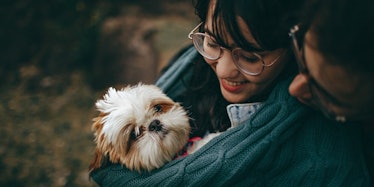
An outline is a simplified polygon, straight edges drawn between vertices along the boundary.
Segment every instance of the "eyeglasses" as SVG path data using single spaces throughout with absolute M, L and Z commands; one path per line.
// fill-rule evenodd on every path
M 246 51 L 240 48 L 233 48 L 231 52 L 234 63 L 239 70 L 244 73 L 250 75 L 254 76 L 258 75 L 262 73 L 264 69 L 264 67 L 268 67 L 272 66 L 276 62 L 277 62 L 281 55 L 280 55 L 272 61 L 270 63 L 266 63 L 260 55 L 256 53 Z M 188 38 L 191 39 L 195 47 L 200 54 L 208 60 L 214 61 L 219 59 L 222 55 L 223 50 L 230 50 L 219 45 L 214 38 L 214 37 L 209 35 L 205 33 L 195 32 L 200 28 L 203 23 L 200 23 L 189 33 Z
M 304 54 L 303 50 L 302 45 L 297 39 L 296 33 L 300 30 L 300 25 L 296 25 L 290 29 L 289 36 L 291 37 L 293 49 L 299 69 L 299 72 L 307 77 L 309 89 L 312 95 L 312 104 L 319 108 L 325 116 L 336 121 L 341 122 L 346 122 L 346 116 L 337 114 L 329 108 L 333 105 L 337 106 L 342 105 L 337 99 L 327 92 L 324 88 L 320 86 L 310 74 L 305 61 Z

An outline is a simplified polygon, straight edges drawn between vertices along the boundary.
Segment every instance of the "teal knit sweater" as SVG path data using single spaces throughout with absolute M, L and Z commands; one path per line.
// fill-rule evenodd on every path
M 269 97 L 252 117 L 244 123 L 221 134 L 192 155 L 172 161 L 163 167 L 150 172 L 137 173 L 117 164 L 110 165 L 92 172 L 91 176 L 95 182 L 101 186 L 369 186 L 369 179 L 362 151 L 359 129 L 352 125 L 341 125 L 327 120 L 318 113 L 309 109 L 298 102 L 288 94 L 289 80 L 279 83 L 273 90 Z M 196 55 L 196 51 L 189 49 L 166 74 L 174 72 L 168 75 L 169 79 L 161 80 L 166 77 L 161 77 L 157 84 L 171 95 L 170 90 L 177 85 L 181 86 L 175 72 L 188 72 L 191 56 Z M 179 87 L 176 91 L 183 89 Z

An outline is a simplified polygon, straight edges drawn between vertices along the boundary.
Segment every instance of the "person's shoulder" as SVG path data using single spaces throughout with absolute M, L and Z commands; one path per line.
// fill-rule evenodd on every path
M 161 76 L 157 80 L 155 84 L 163 90 L 167 95 L 173 99 L 177 97 L 186 90 L 187 84 L 192 77 L 193 71 L 193 66 L 194 62 L 198 56 L 197 52 L 193 45 L 189 45 L 181 49 L 169 62 L 161 72 Z
M 188 60 L 192 58 L 197 54 L 195 49 L 193 45 L 191 44 L 180 49 L 166 64 L 162 69 L 160 73 L 162 75 L 167 71 L 173 66 L 176 64 L 187 63 L 185 62 L 189 62 L 192 60 Z

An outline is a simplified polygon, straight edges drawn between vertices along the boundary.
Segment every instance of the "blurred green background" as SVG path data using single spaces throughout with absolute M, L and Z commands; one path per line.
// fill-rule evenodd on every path
M 125 0 L 60 0 L 48 1 L 2 0 L 0 4 L 1 19 L 0 44 L 0 186 L 97 186 L 88 178 L 88 165 L 92 158 L 94 147 L 91 120 L 98 114 L 95 110 L 94 103 L 105 91 L 110 86 L 120 87 L 138 82 L 153 83 L 162 68 L 178 50 L 190 43 L 186 34 L 198 23 L 190 0 L 139 0 L 135 1 Z

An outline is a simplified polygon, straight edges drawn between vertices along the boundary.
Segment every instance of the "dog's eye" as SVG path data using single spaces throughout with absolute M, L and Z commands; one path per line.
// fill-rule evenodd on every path
M 154 107 L 155 112 L 158 112 L 156 113 L 161 112 L 162 112 L 162 105 L 158 104 L 157 103 Z
M 130 138 L 132 139 L 136 139 L 138 135 L 136 133 L 134 129 L 131 133 Z
M 136 132 L 134 129 L 131 133 L 130 137 L 133 141 L 134 140 L 136 139 L 140 136 L 141 132 L 137 133 Z

